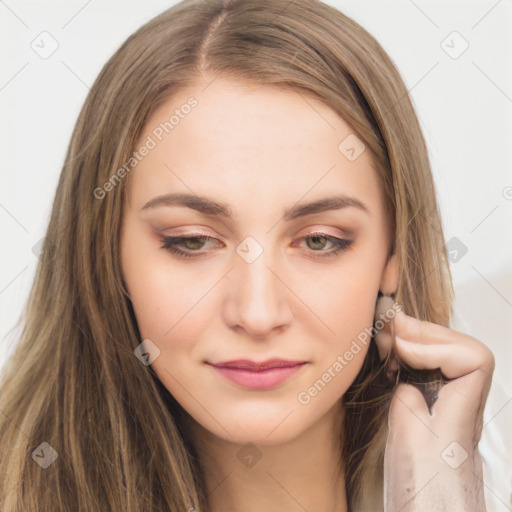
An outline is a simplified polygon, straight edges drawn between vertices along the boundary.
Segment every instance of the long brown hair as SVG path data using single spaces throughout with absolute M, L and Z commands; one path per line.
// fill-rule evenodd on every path
M 15 351 L 3 370 L 0 399 L 0 509 L 5 512 L 41 510 L 123 511 L 208 511 L 203 470 L 186 426 L 187 415 L 151 371 L 133 355 L 141 340 L 120 269 L 119 242 L 122 209 L 128 177 L 121 180 L 100 200 L 93 191 L 107 182 L 129 159 L 146 120 L 156 108 L 177 91 L 195 83 L 201 75 L 222 76 L 240 82 L 278 87 L 319 99 L 339 114 L 370 150 L 384 191 L 389 220 L 394 236 L 390 252 L 398 255 L 400 278 L 395 298 L 409 315 L 447 326 L 452 310 L 453 291 L 427 149 L 408 92 L 393 62 L 372 36 L 347 16 L 318 0 L 184 0 L 159 15 L 133 33 L 104 66 L 89 93 L 73 131 L 58 186 L 40 261 L 25 313 L 25 324 Z M 382 506 L 382 461 L 387 429 L 387 410 L 394 386 L 385 380 L 375 346 L 372 342 L 362 370 L 344 397 L 346 415 L 342 433 L 347 493 L 351 510 Z M 59 455 L 45 470 L 35 461 L 53 452 L 43 443 L 48 443 Z

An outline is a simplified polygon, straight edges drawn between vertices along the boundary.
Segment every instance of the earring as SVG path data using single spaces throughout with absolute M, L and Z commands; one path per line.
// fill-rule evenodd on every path
M 374 339 L 378 349 L 381 362 L 386 360 L 386 375 L 391 380 L 395 380 L 395 387 L 398 383 L 400 378 L 400 367 L 393 350 L 394 340 L 394 330 L 395 302 L 394 298 L 395 292 L 391 295 L 386 295 L 379 291 L 376 303 L 374 322 Z
M 390 352 L 394 339 L 394 328 L 393 324 L 394 312 L 393 306 L 395 302 L 393 298 L 389 295 L 384 295 L 379 289 L 379 292 L 376 303 L 374 319 L 374 339 L 377 345 L 379 351 L 380 359 L 384 360 Z

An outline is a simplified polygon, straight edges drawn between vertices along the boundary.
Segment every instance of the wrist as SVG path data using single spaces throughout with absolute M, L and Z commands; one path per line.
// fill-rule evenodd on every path
M 456 512 L 486 512 L 483 486 L 482 467 L 482 460 L 477 451 L 473 451 L 459 466 L 454 467 L 458 461 L 446 460 L 440 456 L 440 461 L 424 458 L 420 460 L 411 456 L 406 458 L 402 457 L 399 463 L 393 468 L 388 463 L 384 476 L 384 512 L 393 512 L 399 510 L 403 512 L 439 512 L 443 511 Z

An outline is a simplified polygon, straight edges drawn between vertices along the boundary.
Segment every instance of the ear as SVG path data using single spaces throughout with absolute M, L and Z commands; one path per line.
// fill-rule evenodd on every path
M 397 289 L 398 285 L 399 276 L 398 259 L 396 251 L 388 260 L 384 269 L 383 273 L 381 277 L 380 285 L 379 290 L 385 295 L 391 295 L 395 293 Z

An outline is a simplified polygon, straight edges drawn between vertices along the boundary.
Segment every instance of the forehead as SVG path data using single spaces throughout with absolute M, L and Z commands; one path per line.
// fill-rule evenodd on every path
M 359 154 L 363 146 L 347 123 L 332 109 L 317 99 L 292 91 L 274 87 L 239 84 L 217 78 L 180 91 L 173 95 L 152 114 L 146 123 L 135 149 L 151 139 L 153 148 L 138 163 L 130 178 L 130 195 L 139 206 L 154 196 L 177 191 L 213 196 L 229 204 L 245 206 L 264 201 L 266 205 L 295 202 L 303 198 L 314 199 L 335 193 L 357 196 L 373 210 L 382 207 L 382 194 L 370 151 L 365 149 Z M 346 152 L 348 146 L 355 146 L 356 158 Z M 196 101 L 191 109 L 190 97 Z

